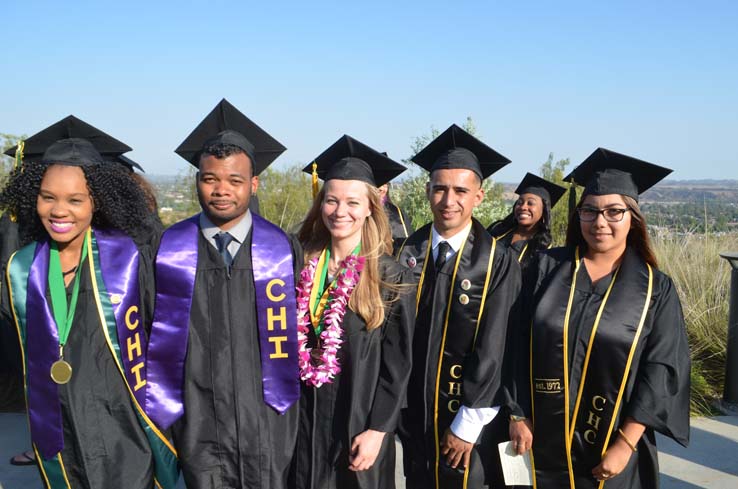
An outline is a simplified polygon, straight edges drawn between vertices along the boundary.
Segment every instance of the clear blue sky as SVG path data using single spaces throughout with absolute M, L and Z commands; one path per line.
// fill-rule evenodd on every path
M 483 140 L 514 161 L 495 176 L 498 180 L 515 182 L 527 171 L 536 171 L 550 152 L 578 163 L 599 145 L 676 169 L 673 178 L 738 178 L 734 142 L 738 134 L 738 1 L 599 1 L 443 2 L 425 1 L 319 2 L 132 1 L 102 2 L 7 0 L 2 4 L 1 46 L 4 71 L 0 85 L 0 132 L 31 134 L 72 113 L 134 147 L 129 156 L 141 162 L 150 174 L 176 174 L 187 167 L 172 151 L 223 96 L 289 148 L 276 164 L 282 166 L 309 161 L 345 132 L 398 159 L 408 157 L 413 137 L 472 117 Z

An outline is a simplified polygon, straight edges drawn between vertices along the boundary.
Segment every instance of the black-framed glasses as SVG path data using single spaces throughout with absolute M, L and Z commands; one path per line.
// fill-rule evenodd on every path
M 579 207 L 577 210 L 581 222 L 594 222 L 601 213 L 605 220 L 609 222 L 619 222 L 623 220 L 625 213 L 631 210 L 630 208 L 618 208 L 612 207 L 603 209 L 599 209 L 591 207 Z

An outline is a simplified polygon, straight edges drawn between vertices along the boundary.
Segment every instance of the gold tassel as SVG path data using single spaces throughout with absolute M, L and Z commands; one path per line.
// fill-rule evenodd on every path
M 313 161 L 312 166 L 312 194 L 314 199 L 318 194 L 319 192 L 319 183 L 317 169 L 317 163 Z
M 18 169 L 16 168 L 22 167 L 22 163 L 24 155 L 23 152 L 24 152 L 24 148 L 25 142 L 22 140 L 18 142 L 15 153 L 15 157 L 14 168 Z
M 25 142 L 22 140 L 18 142 L 15 153 L 14 165 L 14 169 L 20 168 L 22 169 L 23 158 L 24 156 L 23 154 Z M 14 213 L 10 212 L 9 217 L 12 222 L 17 222 L 17 217 Z

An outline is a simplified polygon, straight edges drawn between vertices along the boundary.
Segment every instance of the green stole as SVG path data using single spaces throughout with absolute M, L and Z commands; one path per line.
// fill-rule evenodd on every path
M 155 463 L 155 484 L 157 488 L 170 489 L 175 488 L 179 475 L 178 463 L 176 451 L 163 433 L 159 431 L 146 415 L 133 394 L 124 373 L 116 322 L 110 298 L 105 286 L 100 265 L 97 243 L 93 233 L 88 248 L 90 252 L 81 267 L 86 266 L 90 268 L 92 283 L 100 316 L 100 324 L 110 350 L 127 387 L 139 421 L 150 444 Z M 21 349 L 24 373 L 24 385 L 27 391 L 26 376 L 28 369 L 26 349 L 26 302 L 28 279 L 34 259 L 37 243 L 32 243 L 15 252 L 9 260 L 6 275 L 11 301 L 11 305 Z M 35 445 L 34 450 L 44 482 L 45 487 L 52 489 L 64 488 L 71 489 L 61 452 L 48 459 L 43 459 Z

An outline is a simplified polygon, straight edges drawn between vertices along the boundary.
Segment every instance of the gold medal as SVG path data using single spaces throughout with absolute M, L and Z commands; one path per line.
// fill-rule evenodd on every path
M 68 383 L 71 378 L 72 374 L 72 368 L 70 364 L 63 359 L 59 359 L 52 364 L 50 372 L 50 375 L 53 381 L 58 384 L 64 384 Z

